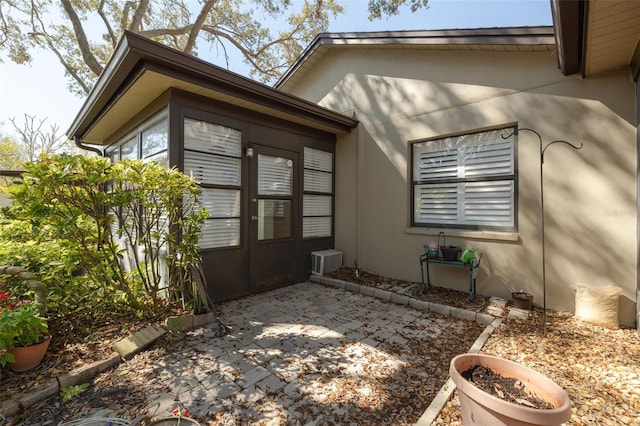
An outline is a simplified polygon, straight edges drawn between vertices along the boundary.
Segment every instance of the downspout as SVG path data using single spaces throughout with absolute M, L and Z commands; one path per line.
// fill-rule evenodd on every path
M 79 136 L 75 136 L 74 138 L 74 142 L 77 147 L 84 150 L 91 151 L 97 154 L 98 156 L 103 157 L 104 155 L 103 151 L 97 148 L 83 144 L 80 137 Z
M 364 254 L 362 250 L 363 246 L 362 239 L 363 217 L 363 194 L 364 190 L 363 186 L 364 180 L 364 164 L 363 133 L 360 131 L 361 123 L 355 128 L 356 134 L 356 143 L 357 167 L 356 188 L 357 192 L 356 199 L 356 215 L 357 219 L 356 234 L 356 251 L 357 267 L 360 271 L 364 264 Z M 356 114 L 354 111 L 354 118 L 356 118 Z

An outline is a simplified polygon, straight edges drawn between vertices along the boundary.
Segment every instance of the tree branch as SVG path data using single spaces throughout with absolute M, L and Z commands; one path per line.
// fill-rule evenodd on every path
M 149 5 L 149 0 L 141 0 L 137 8 L 134 13 L 132 21 L 129 27 L 129 30 L 136 33 L 140 32 L 142 28 L 142 22 L 143 18 L 147 12 Z
M 99 62 L 93 54 L 85 32 L 84 31 L 81 21 L 71 4 L 70 0 L 61 0 L 64 9 L 73 26 L 74 31 L 83 60 L 96 76 L 99 76 L 103 70 L 103 66 Z
M 208 15 L 213 8 L 217 1 L 218 0 L 207 0 L 203 5 L 201 10 L 189 33 L 189 36 L 186 45 L 183 50 L 186 54 L 192 54 L 193 49 L 196 43 L 197 37 L 205 22 Z
M 107 16 L 105 15 L 104 10 L 105 0 L 101 0 L 98 10 L 98 13 L 102 20 L 106 28 L 110 38 L 112 47 L 116 47 L 118 40 L 116 34 L 115 34 Z

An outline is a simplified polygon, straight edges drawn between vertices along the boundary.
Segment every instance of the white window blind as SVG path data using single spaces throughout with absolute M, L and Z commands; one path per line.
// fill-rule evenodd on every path
M 209 215 L 201 231 L 199 245 L 201 249 L 233 247 L 240 245 L 241 228 L 242 166 L 241 156 L 242 150 L 242 133 L 238 130 L 217 124 L 191 118 L 184 118 L 184 169 L 186 174 L 190 174 L 204 186 L 201 199 Z
M 313 238 L 328 237 L 332 235 L 333 209 L 333 153 L 308 147 L 304 147 L 304 189 L 305 193 L 303 197 L 303 238 Z
M 185 149 L 193 150 L 211 154 L 223 155 L 237 158 L 241 158 L 241 132 L 237 130 L 208 122 L 185 118 L 184 125 L 185 138 L 184 139 Z
M 293 166 L 292 161 L 285 158 L 259 154 L 258 159 L 258 195 L 269 195 L 292 196 L 293 171 Z
M 413 145 L 413 197 L 414 209 L 413 222 L 417 225 L 440 225 L 468 227 L 487 227 L 510 228 L 515 226 L 516 191 L 515 178 L 515 144 L 513 128 L 507 128 L 417 143 Z M 504 135 L 510 135 L 505 139 Z

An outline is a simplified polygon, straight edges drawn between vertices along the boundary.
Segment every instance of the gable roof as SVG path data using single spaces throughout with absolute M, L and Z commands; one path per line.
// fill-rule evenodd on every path
M 98 79 L 67 132 L 69 138 L 83 143 L 100 145 L 120 127 L 169 88 L 176 88 L 310 127 L 336 134 L 348 132 L 357 125 L 357 120 L 231 72 L 212 64 L 130 32 L 125 32 L 103 72 Z
M 276 88 L 287 91 L 295 85 L 298 79 L 302 78 L 326 53 L 330 49 L 353 47 L 366 48 L 385 48 L 423 50 L 451 50 L 517 52 L 548 51 L 553 53 L 556 49 L 556 42 L 553 27 L 549 26 L 540 26 L 536 27 L 520 27 L 438 30 L 401 31 L 332 33 L 322 33 L 317 35 L 311 43 L 294 63 L 275 84 Z

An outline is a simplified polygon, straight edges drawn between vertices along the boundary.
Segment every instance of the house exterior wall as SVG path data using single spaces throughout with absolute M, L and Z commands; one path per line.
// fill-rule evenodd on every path
M 595 286 L 611 284 L 621 287 L 620 322 L 629 326 L 634 324 L 637 275 L 637 229 L 635 88 L 627 68 L 585 79 L 562 76 L 555 56 L 548 53 L 527 53 L 350 48 L 330 50 L 295 87 L 292 93 L 340 112 L 354 110 L 361 123 L 356 131 L 338 141 L 336 152 L 336 248 L 344 252 L 347 266 L 356 263 L 366 271 L 400 279 L 420 281 L 419 255 L 428 241 L 436 241 L 439 229 L 410 228 L 411 141 L 511 124 L 539 131 L 545 143 L 560 139 L 585 146 L 577 152 L 563 144 L 555 144 L 545 152 L 544 185 L 546 272 L 546 307 L 573 311 L 575 295 L 571 287 L 578 282 Z M 445 229 L 446 243 L 478 248 L 484 253 L 476 287 L 479 294 L 509 298 L 512 290 L 524 290 L 534 294 L 534 304 L 543 305 L 539 141 L 532 132 L 518 132 L 518 232 L 488 232 Z M 433 284 L 467 290 L 466 272 L 449 268 L 432 268 Z

